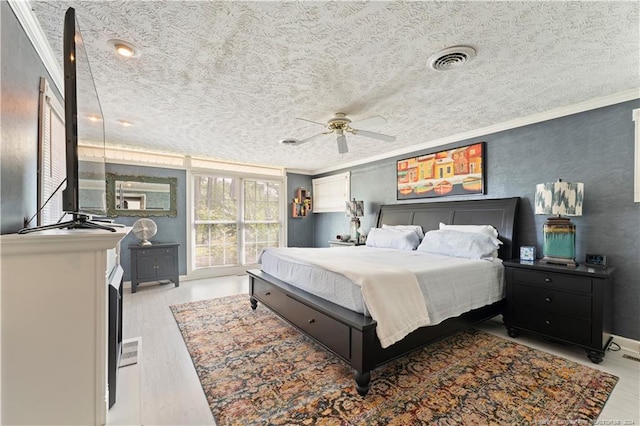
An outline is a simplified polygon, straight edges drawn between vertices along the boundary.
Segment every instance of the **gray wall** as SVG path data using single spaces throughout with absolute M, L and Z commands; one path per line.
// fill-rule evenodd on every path
M 478 141 L 486 141 L 487 194 L 482 196 L 450 197 L 446 199 L 521 197 L 516 245 L 536 245 L 538 253 L 542 253 L 542 227 L 546 217 L 534 214 L 533 198 L 536 184 L 558 180 L 583 182 L 585 186 L 584 216 L 571 218 L 577 227 L 576 250 L 578 260 L 582 262 L 587 252 L 608 254 L 612 266 L 616 268 L 614 286 L 614 333 L 632 339 L 640 340 L 640 203 L 633 203 L 634 159 L 634 124 L 632 120 L 632 110 L 640 107 L 640 100 L 628 102 L 468 140 L 449 145 L 455 147 Z M 413 154 L 351 168 L 351 196 L 365 201 L 366 216 L 362 221 L 366 230 L 375 223 L 375 215 L 380 204 L 396 204 L 396 160 L 412 156 Z M 348 230 L 348 221 L 342 213 L 315 214 L 314 243 L 323 248 L 336 233 Z M 416 156 L 439 150 L 417 152 Z
M 7 2 L 0 2 L 0 15 L 1 23 L 0 30 L 1 54 L 0 65 L 1 115 L 0 174 L 0 233 L 4 234 L 16 232 L 23 227 L 23 218 L 32 216 L 36 213 L 37 205 L 38 110 L 39 106 L 39 81 L 41 76 L 47 78 L 51 85 L 52 91 L 56 91 L 53 81 L 46 70 L 31 43 L 28 39 Z M 60 93 L 55 93 L 61 100 Z M 35 218 L 31 225 L 36 224 Z
M 187 227 L 186 188 L 186 171 L 182 170 L 135 166 L 106 163 L 106 172 L 124 175 L 160 177 L 177 177 L 177 217 L 161 217 L 149 216 L 157 225 L 157 235 L 150 240 L 153 242 L 176 242 L 180 244 L 179 251 L 179 275 L 187 275 Z M 138 244 L 139 240 L 130 232 L 121 243 L 121 264 L 125 272 L 124 279 L 130 282 L 131 272 L 129 244 Z M 121 215 L 115 218 L 116 222 L 130 226 L 140 217 L 129 217 Z
M 312 187 L 312 183 L 311 176 L 291 173 L 287 173 L 287 187 L 286 191 L 287 203 L 287 225 L 288 229 L 287 246 L 292 247 L 313 247 L 314 220 L 315 214 L 311 213 L 304 217 L 293 218 L 291 214 L 292 208 L 292 201 L 295 195 L 296 190 L 301 187 L 311 191 Z

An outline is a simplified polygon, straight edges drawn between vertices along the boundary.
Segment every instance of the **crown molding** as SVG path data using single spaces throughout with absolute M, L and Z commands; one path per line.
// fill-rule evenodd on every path
M 287 168 L 286 170 L 285 168 L 286 173 L 298 174 L 303 175 L 307 175 L 311 176 L 315 174 L 313 172 L 309 170 L 297 169 L 291 168 Z
M 620 103 L 633 100 L 640 99 L 640 88 L 630 90 L 597 98 L 567 106 L 554 109 L 540 113 L 469 131 L 433 140 L 420 144 L 413 145 L 400 149 L 350 162 L 312 171 L 312 176 L 345 169 L 402 155 L 410 154 L 421 151 L 468 139 L 480 137 L 499 132 L 529 125 L 587 111 Z
M 8 0 L 8 3 L 40 58 L 53 81 L 60 94 L 64 97 L 64 77 L 58 61 L 53 52 L 35 15 L 30 6 L 30 2 L 25 0 Z

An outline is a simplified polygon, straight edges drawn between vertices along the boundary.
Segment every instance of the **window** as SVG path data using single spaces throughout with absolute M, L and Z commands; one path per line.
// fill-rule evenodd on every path
M 280 183 L 251 180 L 245 180 L 244 185 L 244 242 L 245 264 L 252 263 L 257 263 L 260 254 L 263 248 L 272 247 L 279 247 L 280 238 Z
M 350 172 L 314 179 L 312 180 L 313 192 L 313 213 L 336 212 L 345 212 L 345 202 L 350 200 Z
M 40 78 L 40 84 L 39 141 L 38 210 L 42 209 L 38 215 L 38 225 L 46 225 L 56 223 L 63 217 L 62 190 L 56 191 L 66 178 L 65 140 L 64 109 L 52 92 L 46 79 Z
M 194 180 L 195 246 L 195 268 L 234 265 L 238 264 L 238 230 L 239 226 L 238 219 L 238 195 L 236 179 L 231 178 L 195 175 Z
M 225 176 L 212 176 L 193 174 L 194 228 L 194 269 L 228 266 L 246 265 L 256 263 L 263 248 L 279 246 L 282 239 L 282 227 L 281 182 L 256 179 Z

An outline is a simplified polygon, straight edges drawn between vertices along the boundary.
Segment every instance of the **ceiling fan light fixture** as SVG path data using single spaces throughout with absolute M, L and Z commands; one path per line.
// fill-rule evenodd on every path
M 446 48 L 435 53 L 429 57 L 429 66 L 432 70 L 439 71 L 446 71 L 461 67 L 476 57 L 476 52 L 474 48 L 470 46 L 451 46 L 453 47 Z

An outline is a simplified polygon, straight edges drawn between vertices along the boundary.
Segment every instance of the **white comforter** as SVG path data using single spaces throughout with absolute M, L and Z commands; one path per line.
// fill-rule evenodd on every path
M 404 250 L 363 247 L 328 248 L 298 248 L 268 249 L 260 258 L 268 261 L 262 268 L 268 273 L 295 285 L 286 269 L 292 266 L 315 267 L 334 272 L 333 277 L 344 276 L 361 287 L 364 302 L 373 319 L 378 322 L 377 333 L 383 347 L 391 345 L 419 327 L 438 323 L 442 320 L 502 299 L 503 287 L 502 267 L 499 260 L 493 262 L 463 259 Z M 287 268 L 282 268 L 282 263 L 274 263 L 275 258 L 277 262 L 288 261 Z M 314 282 L 314 286 L 320 287 L 324 284 Z M 318 294 L 307 286 L 305 290 Z

